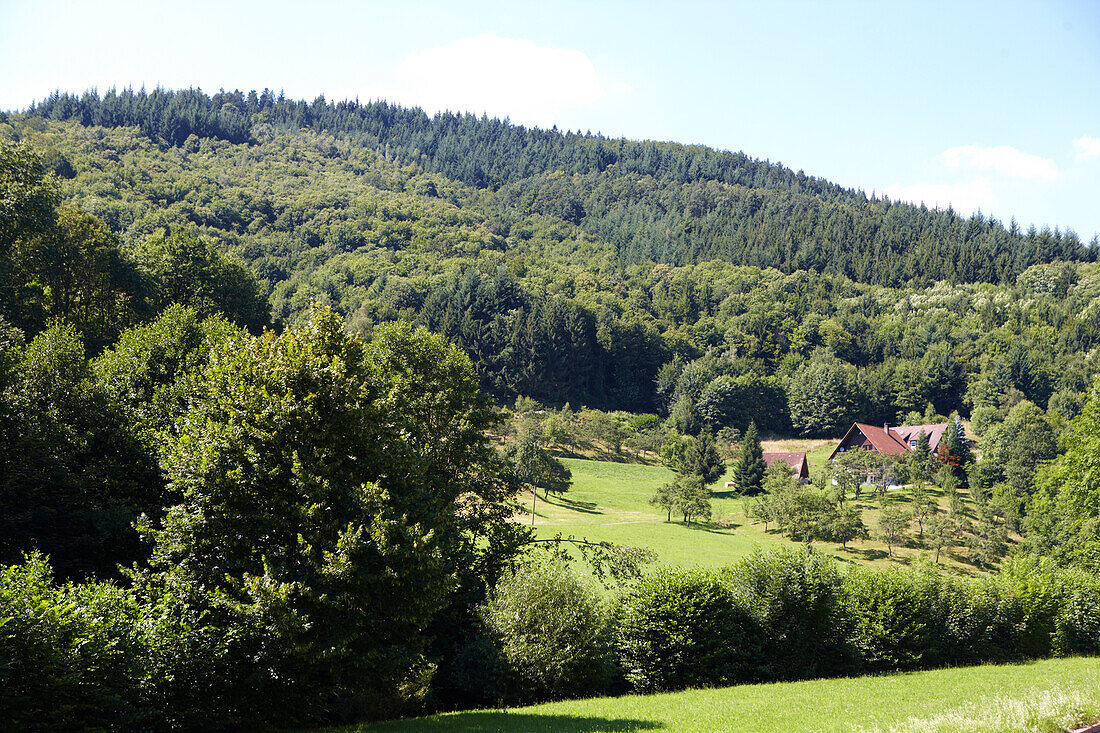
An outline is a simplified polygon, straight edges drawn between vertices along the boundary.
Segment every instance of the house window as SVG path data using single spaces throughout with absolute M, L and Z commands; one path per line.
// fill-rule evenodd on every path
M 909 441 L 909 445 L 911 448 L 915 448 L 917 444 L 917 440 L 916 439 L 912 439 Z

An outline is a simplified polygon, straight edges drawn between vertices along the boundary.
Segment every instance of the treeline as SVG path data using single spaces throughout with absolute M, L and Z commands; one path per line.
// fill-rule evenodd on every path
M 497 202 L 506 211 L 544 213 L 576 224 L 612 245 L 624 262 L 652 261 L 683 265 L 715 259 L 791 272 L 808 268 L 840 274 L 860 282 L 893 285 L 949 280 L 957 282 L 1009 282 L 1030 265 L 1058 260 L 1096 261 L 1097 240 L 1086 247 L 1072 231 L 1023 231 L 977 214 L 971 217 L 872 197 L 749 156 L 696 146 L 608 139 L 599 135 L 531 129 L 495 119 L 449 113 L 429 117 L 418 109 L 406 109 L 381 102 L 294 101 L 270 92 L 220 92 L 210 97 L 197 90 L 173 91 L 157 89 L 152 92 L 54 93 L 28 110 L 31 115 L 106 127 L 136 126 L 150 139 L 172 146 L 182 146 L 191 135 L 238 143 L 261 136 L 264 127 L 308 129 L 331 134 L 403 164 L 410 164 L 478 189 L 501 190 Z

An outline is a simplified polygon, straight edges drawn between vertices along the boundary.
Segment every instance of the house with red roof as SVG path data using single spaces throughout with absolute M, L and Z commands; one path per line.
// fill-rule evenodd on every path
M 766 466 L 770 467 L 774 462 L 781 461 L 791 467 L 792 473 L 799 479 L 801 483 L 807 483 L 809 480 L 808 464 L 805 452 L 764 452 L 762 456 Z
M 929 436 L 929 447 L 933 455 L 937 455 L 937 450 L 949 423 L 892 427 L 886 424 L 881 427 L 860 423 L 854 423 L 831 454 L 828 460 L 833 460 L 838 454 L 852 450 L 861 449 L 876 454 L 895 457 L 904 457 L 916 448 L 921 432 Z M 869 476 L 869 482 L 875 482 L 879 477 L 873 473 Z M 893 479 L 887 475 L 886 480 L 890 484 Z

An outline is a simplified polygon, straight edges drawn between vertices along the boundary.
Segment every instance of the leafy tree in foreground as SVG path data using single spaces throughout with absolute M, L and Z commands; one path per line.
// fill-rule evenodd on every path
M 497 477 L 504 473 L 483 433 L 494 420 L 468 359 L 440 338 L 399 323 L 379 328 L 370 344 L 344 334 L 337 315 L 316 308 L 308 325 L 278 335 L 268 332 L 241 348 L 218 352 L 198 375 L 189 413 L 166 447 L 164 462 L 172 487 L 182 498 L 159 527 L 147 529 L 154 546 L 151 571 L 136 575 L 139 588 L 152 597 L 178 596 L 178 613 L 216 621 L 216 683 L 226 717 L 249 724 L 316 722 L 324 715 L 352 718 L 392 714 L 423 687 L 427 672 L 427 628 L 453 591 L 473 575 L 484 588 L 529 535 L 508 520 L 512 487 Z
M 761 490 L 766 467 L 755 423 L 751 422 L 743 437 L 740 450 L 733 471 L 733 481 L 739 494 L 746 496 L 754 495 Z
M 9 342 L 0 348 L 0 403 L 0 543 L 0 562 L 18 562 L 24 553 L 36 549 L 48 554 L 56 573 L 63 578 L 117 575 L 117 564 L 130 564 L 143 556 L 138 535 L 131 526 L 138 514 L 157 511 L 163 502 L 163 485 L 154 461 L 140 443 L 124 415 L 112 405 L 95 380 L 77 330 L 67 323 L 55 323 L 22 349 L 14 332 L 0 333 L 0 339 Z

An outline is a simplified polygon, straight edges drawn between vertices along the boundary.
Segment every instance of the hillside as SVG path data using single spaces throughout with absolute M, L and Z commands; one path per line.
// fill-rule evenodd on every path
M 131 249 L 158 231 L 194 231 L 240 257 L 259 278 L 278 322 L 295 322 L 315 299 L 332 304 L 364 333 L 384 320 L 407 319 L 442 333 L 471 354 L 485 387 L 498 396 L 530 395 L 544 401 L 680 415 L 679 428 L 696 431 L 700 421 L 743 428 L 754 415 L 764 429 L 828 436 L 855 417 L 870 423 L 899 422 L 910 413 L 1006 409 L 1021 397 L 1072 417 L 1095 366 L 1087 356 L 1100 340 L 1095 299 L 1100 288 L 1091 249 L 1056 231 L 1014 235 L 999 225 L 864 197 L 742 156 L 683 146 L 633 143 L 519 128 L 495 121 L 423 114 L 382 105 L 295 105 L 283 99 L 252 113 L 247 139 L 193 116 L 182 141 L 150 126 L 153 116 L 125 94 L 96 99 L 51 98 L 34 112 L 76 122 L 10 114 L 0 131 L 40 149 L 64 180 L 64 198 L 103 221 Z M 798 386 L 819 363 L 845 395 L 811 416 L 798 412 Z M 183 93 L 161 97 L 164 120 L 193 104 L 239 120 L 252 102 Z M 460 168 L 481 156 L 501 167 L 490 182 Z M 1000 250 L 994 269 L 966 276 L 953 269 Z M 830 246 L 822 234 L 837 206 L 846 212 Z M 604 165 L 581 154 L 610 147 L 622 151 Z M 801 250 L 814 253 L 809 260 L 767 255 Z M 127 115 L 107 112 L 126 98 L 135 105 Z M 905 277 L 875 270 L 901 266 Z
M 106 127 L 137 127 L 143 137 L 167 146 L 187 146 L 191 137 L 247 144 L 264 140 L 273 130 L 304 129 L 339 137 L 353 146 L 383 153 L 387 159 L 494 193 L 499 208 L 552 216 L 572 223 L 610 244 L 625 264 L 651 261 L 681 265 L 713 259 L 783 270 L 811 269 L 844 275 L 860 282 L 895 285 L 940 280 L 1007 282 L 1032 264 L 1061 260 L 1096 260 L 1096 241 L 1087 250 L 1072 232 L 1020 232 L 1013 221 L 1007 229 L 998 222 L 882 200 L 745 155 L 696 146 L 606 138 L 599 135 L 532 129 L 469 115 L 439 114 L 431 118 L 418 109 L 406 109 L 381 103 L 293 101 L 269 92 L 220 92 L 210 97 L 197 90 L 157 91 L 53 94 L 28 111 L 34 116 Z M 343 157 L 327 144 L 327 154 Z

